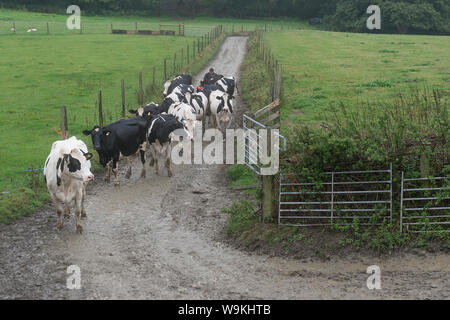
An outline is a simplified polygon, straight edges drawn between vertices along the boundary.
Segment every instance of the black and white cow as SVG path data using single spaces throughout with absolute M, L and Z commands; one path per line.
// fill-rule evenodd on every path
M 139 151 L 142 164 L 141 178 L 145 178 L 146 174 L 145 166 L 146 134 L 148 123 L 142 116 L 129 119 L 124 119 L 111 124 L 103 128 L 96 126 L 91 130 L 86 130 L 82 132 L 86 135 L 91 135 L 93 145 L 95 150 L 98 152 L 102 166 L 106 168 L 106 181 L 110 182 L 110 163 L 112 160 L 112 167 L 115 178 L 115 185 L 119 185 L 117 162 L 118 164 L 120 153 L 128 159 L 128 170 L 126 174 L 126 179 L 130 178 L 132 171 L 131 167 L 132 163 L 132 157 Z
M 152 117 L 147 134 L 147 138 L 150 145 L 151 156 L 152 160 L 150 165 L 155 165 L 155 173 L 159 175 L 159 169 L 158 160 L 162 158 L 168 171 L 168 176 L 172 177 L 173 173 L 171 169 L 171 163 L 172 141 L 177 136 L 189 137 L 189 134 L 182 122 L 179 121 L 175 116 L 163 113 L 159 115 Z
M 194 130 L 196 125 L 197 120 L 197 116 L 196 111 L 190 104 L 184 103 L 175 103 L 169 107 L 168 114 L 175 116 L 180 122 L 182 122 L 189 135 L 188 138 L 192 139 L 194 134 Z
M 164 99 L 161 105 L 160 110 L 161 108 L 161 113 L 164 112 L 168 113 L 169 107 L 176 103 L 186 103 L 188 102 L 186 98 L 185 94 L 177 93 L 173 92 L 165 98 Z
M 52 200 L 56 208 L 58 216 L 58 229 L 63 227 L 62 213 L 69 214 L 69 207 L 72 201 L 75 201 L 75 212 L 77 220 L 76 225 L 76 230 L 81 234 L 83 229 L 80 220 L 80 216 L 86 216 L 86 211 L 84 205 L 86 193 L 85 189 L 88 182 L 93 180 L 94 176 L 91 171 L 91 165 L 90 161 L 92 154 L 88 152 L 86 144 L 74 136 L 69 139 L 54 142 L 50 153 L 45 163 L 44 170 L 44 178 Z
M 209 105 L 209 103 L 208 98 L 205 93 L 201 92 L 197 92 L 199 93 L 190 94 L 190 93 L 186 94 L 186 97 L 187 103 L 191 105 L 194 109 L 197 116 L 197 120 L 201 121 L 205 120 L 205 118 Z
M 157 104 L 153 102 L 151 102 L 151 103 L 143 107 L 139 108 L 135 110 L 131 109 L 129 112 L 137 117 L 141 117 L 145 118 L 162 113 L 161 107 Z
M 228 95 L 228 93 L 220 90 L 216 90 L 211 93 L 209 99 L 209 106 L 211 113 L 209 116 L 209 123 L 220 130 L 229 128 L 232 120 L 233 106 L 233 101 L 232 97 Z
M 182 96 L 184 96 L 188 93 L 195 93 L 195 89 L 194 86 L 185 84 L 181 84 L 177 86 L 168 94 L 173 93 L 178 94 Z
M 239 89 L 237 87 L 236 80 L 234 76 L 229 76 L 231 77 L 223 77 L 216 82 L 216 86 L 217 85 L 225 92 L 227 92 L 230 97 L 234 97 L 235 89 Z
M 164 83 L 164 87 L 163 98 L 164 98 L 173 92 L 173 90 L 177 87 L 182 84 L 187 85 L 192 85 L 192 76 L 187 74 L 183 74 L 176 76 L 174 79 L 166 81 L 165 85 Z

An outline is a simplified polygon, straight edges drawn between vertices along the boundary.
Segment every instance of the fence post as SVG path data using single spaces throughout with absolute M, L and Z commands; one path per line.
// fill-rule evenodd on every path
M 168 60 L 164 59 L 164 81 L 167 81 L 167 61 Z
M 60 127 L 61 131 L 65 138 L 66 140 L 67 138 L 68 133 L 67 114 L 67 110 L 66 106 L 60 106 Z
M 333 224 L 334 216 L 334 172 L 332 172 L 332 176 L 331 189 L 331 224 Z
M 122 104 L 122 118 L 125 118 L 126 114 L 125 109 L 125 102 L 126 104 L 125 97 L 125 83 L 123 78 L 121 81 L 121 88 Z
M 174 53 L 174 57 L 173 68 L 173 72 L 175 76 L 176 74 L 176 53 Z
M 153 89 L 157 88 L 156 87 L 156 69 L 157 68 L 153 67 L 153 82 L 152 80 Z
M 102 90 L 99 90 L 98 95 L 98 103 L 99 121 L 99 126 L 102 127 L 104 126 L 103 119 L 102 101 Z
M 81 21 L 80 22 L 80 34 L 82 34 L 82 27 L 83 25 Z
M 47 21 L 46 25 L 47 29 L 47 34 L 49 34 L 49 24 Z
M 403 200 L 404 182 L 404 173 L 402 170 L 401 182 L 401 186 L 400 197 L 401 195 L 400 204 L 400 233 L 404 232 L 403 231 Z
M 138 30 L 138 24 L 139 23 L 135 22 L 135 28 L 137 32 Z

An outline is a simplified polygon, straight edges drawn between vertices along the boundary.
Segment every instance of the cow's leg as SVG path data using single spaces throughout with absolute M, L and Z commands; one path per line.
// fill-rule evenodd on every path
M 216 128 L 220 131 L 222 131 L 222 128 L 221 123 L 219 117 L 219 115 L 217 115 L 215 116 Z
M 132 173 L 132 157 L 130 156 L 131 157 L 127 157 L 128 168 L 125 176 L 127 180 L 128 179 L 131 177 Z
M 171 169 L 171 147 L 169 146 L 167 146 L 166 155 L 166 164 L 165 164 L 167 168 L 168 172 L 168 176 L 171 177 L 173 176 L 173 173 Z
M 64 206 L 64 215 L 66 218 L 70 216 L 70 203 L 65 203 Z
M 63 226 L 63 221 L 62 217 L 63 215 L 64 203 L 59 200 L 52 192 L 51 194 L 51 199 L 56 208 L 57 216 L 58 214 L 58 219 L 57 223 L 58 229 L 61 229 Z
M 87 218 L 86 210 L 85 207 L 84 203 L 86 196 L 86 186 L 83 186 L 82 194 L 81 211 L 81 218 Z
M 81 224 L 81 214 L 82 202 L 83 194 L 82 196 L 83 190 L 76 195 L 75 202 L 75 206 L 76 224 L 76 231 L 81 234 L 83 230 L 83 228 Z
M 105 167 L 105 181 L 109 183 L 110 181 L 110 172 L 111 174 L 110 168 L 111 170 L 110 166 L 110 162 L 108 162 Z
M 145 178 L 146 176 L 146 170 L 145 166 L 146 158 L 145 147 L 140 149 L 140 154 L 142 166 L 141 174 L 141 178 Z
M 155 160 L 152 152 L 150 150 L 149 157 L 150 157 L 149 166 L 152 167 L 155 165 Z
M 118 179 L 118 164 L 119 156 L 115 157 L 114 156 L 113 163 L 113 167 L 114 179 L 114 183 L 116 186 L 120 185 L 120 183 Z

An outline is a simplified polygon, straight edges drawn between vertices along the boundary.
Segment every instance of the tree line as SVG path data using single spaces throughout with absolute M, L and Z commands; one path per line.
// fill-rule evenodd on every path
M 379 5 L 381 11 L 382 27 L 378 32 L 387 33 L 450 34 L 450 24 L 449 20 L 450 6 L 450 0 L 244 0 L 103 0 L 0 0 L 3 7 L 23 8 L 34 11 L 62 13 L 66 7 L 72 4 L 78 4 L 86 14 L 136 14 L 149 16 L 166 15 L 175 15 L 185 17 L 191 17 L 199 15 L 210 15 L 239 18 L 270 18 L 287 17 L 299 19 L 321 18 L 323 27 L 330 30 L 340 31 L 367 32 L 366 21 L 369 15 L 366 11 L 369 5 Z

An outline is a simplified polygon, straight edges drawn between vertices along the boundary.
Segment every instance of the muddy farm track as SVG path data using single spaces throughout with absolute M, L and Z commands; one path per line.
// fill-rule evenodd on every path
M 120 188 L 104 182 L 101 175 L 97 175 L 95 183 L 89 186 L 86 204 L 88 219 L 83 221 L 85 231 L 81 236 L 75 232 L 74 217 L 66 218 L 63 230 L 57 231 L 57 217 L 53 206 L 48 205 L 35 214 L 13 224 L 0 226 L 0 299 L 284 299 L 333 298 L 337 299 L 356 298 L 450 298 L 450 273 L 449 256 L 444 254 L 404 255 L 393 258 L 348 257 L 344 258 L 335 257 L 325 262 L 308 258 L 297 260 L 243 252 L 227 244 L 224 228 L 227 217 L 220 209 L 238 199 L 239 194 L 227 187 L 223 166 L 173 166 L 174 178 L 168 178 L 164 169 L 158 177 L 149 169 L 145 180 L 139 178 L 140 164 L 135 160 L 133 175 L 129 181 L 124 178 L 125 161 L 121 163 Z M 247 37 L 228 37 L 211 64 L 219 73 L 239 75 L 239 70 L 245 54 Z M 382 269 L 382 290 L 368 291 L 366 267 L 376 264 Z M 67 269 L 71 264 L 81 267 L 82 290 L 70 290 L 66 289 Z M 243 109 L 238 96 L 234 126 L 240 126 Z

